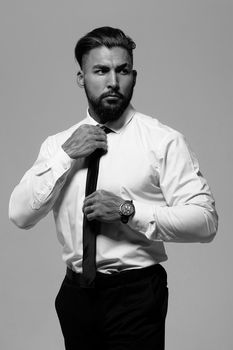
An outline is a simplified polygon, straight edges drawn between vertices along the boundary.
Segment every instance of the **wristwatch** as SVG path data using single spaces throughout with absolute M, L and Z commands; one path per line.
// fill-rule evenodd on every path
M 119 213 L 121 218 L 121 222 L 126 224 L 131 216 L 135 213 L 135 208 L 132 200 L 126 200 L 122 202 L 119 208 Z

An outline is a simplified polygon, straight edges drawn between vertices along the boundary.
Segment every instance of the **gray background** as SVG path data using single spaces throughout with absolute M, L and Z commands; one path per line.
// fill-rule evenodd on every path
M 86 101 L 83 91 L 78 88 L 75 81 L 76 65 L 73 56 L 73 49 L 77 39 L 96 26 L 108 25 L 120 27 L 136 41 L 135 66 L 138 71 L 138 80 L 132 104 L 140 111 L 158 117 L 161 121 L 184 133 L 199 160 L 202 171 L 208 180 L 214 194 L 220 219 L 218 235 L 211 244 L 165 244 L 170 259 L 164 265 L 168 272 L 170 295 L 166 338 L 167 350 L 229 350 L 233 348 L 232 326 L 233 322 L 232 307 L 232 251 L 233 247 L 232 228 L 232 90 L 232 1 L 222 0 L 196 0 L 132 1 L 126 0 L 108 1 L 10 0 L 0 0 L 0 36 L 1 62 L 0 66 L 1 120 L 1 197 L 0 272 L 1 276 L 0 291 L 0 348 L 4 350 L 56 350 L 63 349 L 63 341 L 53 302 L 66 269 L 61 259 L 61 248 L 57 241 L 51 214 L 30 231 L 21 231 L 8 221 L 8 201 L 12 189 L 36 158 L 41 143 L 49 135 L 65 129 L 82 119 L 86 111 Z

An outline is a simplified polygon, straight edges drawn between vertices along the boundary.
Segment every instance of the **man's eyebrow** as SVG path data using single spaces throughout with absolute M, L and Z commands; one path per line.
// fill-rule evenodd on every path
M 118 69 L 123 69 L 127 67 L 130 67 L 130 64 L 126 62 L 127 63 L 124 63 L 116 67 Z
M 97 64 L 92 67 L 93 69 L 97 69 L 108 68 L 108 66 L 104 64 Z
M 108 68 L 110 67 L 106 64 L 97 64 L 92 67 L 94 69 L 99 69 Z M 116 69 L 122 69 L 130 66 L 130 64 L 126 62 L 126 63 L 121 64 L 116 66 Z

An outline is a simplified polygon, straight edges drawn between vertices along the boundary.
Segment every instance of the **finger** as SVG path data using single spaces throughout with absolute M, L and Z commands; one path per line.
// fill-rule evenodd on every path
M 95 140 L 98 141 L 105 141 L 106 143 L 107 139 L 107 135 L 105 134 L 101 134 L 97 133 L 97 134 L 90 135 L 90 138 Z
M 98 125 L 96 125 L 96 129 L 97 128 L 99 132 L 106 134 L 102 126 Z
M 92 126 L 91 130 L 94 134 L 98 135 L 102 135 L 106 137 L 107 136 L 105 132 L 101 127 L 97 125 L 98 126 Z
M 96 213 L 90 213 L 86 215 L 87 220 L 90 221 L 94 220 L 98 220 L 98 219 L 95 214 Z
M 89 221 L 93 220 L 98 218 L 98 208 L 97 210 L 96 205 L 90 205 L 92 206 L 88 206 L 84 208 L 84 214 Z
M 106 133 L 98 126 L 91 125 L 85 124 L 83 125 L 82 125 L 74 131 L 78 133 L 80 132 L 78 131 L 82 131 L 88 135 L 103 135 L 101 136 L 106 137 Z
M 97 149 L 102 149 L 106 151 L 107 151 L 108 147 L 107 142 L 105 141 L 95 141 L 92 145 L 93 151 Z
M 89 213 L 90 214 L 94 212 L 94 207 L 92 206 L 85 206 L 83 210 L 85 216 L 86 214 L 86 217 Z
M 93 142 L 87 145 L 85 151 L 87 156 L 88 155 L 89 155 L 93 153 L 98 149 L 102 149 L 104 153 L 106 153 L 108 148 L 107 145 L 101 142 Z
M 94 197 L 90 197 L 92 198 L 88 198 L 84 200 L 83 207 L 84 208 L 91 206 L 95 203 Z
M 91 208 L 91 210 L 94 210 L 95 209 L 95 205 L 99 202 L 98 201 L 95 197 L 90 197 L 92 198 L 88 198 L 85 200 L 84 201 L 82 209 L 84 213 L 86 212 L 87 208 Z
M 84 203 L 88 200 L 97 197 L 95 196 L 99 196 L 98 195 L 100 191 L 101 190 L 98 190 L 91 193 L 91 194 L 86 197 L 85 196 Z
M 106 149 L 108 148 L 108 145 L 106 141 L 96 141 L 97 143 L 97 148 L 101 148 Z

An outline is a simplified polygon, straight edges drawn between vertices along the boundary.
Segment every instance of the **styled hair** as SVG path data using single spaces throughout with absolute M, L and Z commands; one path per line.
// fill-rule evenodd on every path
M 91 50 L 100 46 L 104 46 L 110 49 L 114 47 L 121 47 L 127 50 L 133 63 L 133 50 L 136 46 L 135 42 L 128 36 L 125 35 L 123 31 L 117 28 L 108 27 L 107 25 L 103 27 L 97 28 L 88 33 L 79 39 L 75 47 L 75 56 L 81 68 L 83 64 L 83 56 L 87 54 Z

